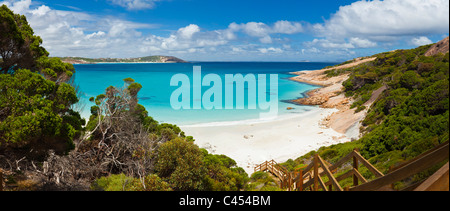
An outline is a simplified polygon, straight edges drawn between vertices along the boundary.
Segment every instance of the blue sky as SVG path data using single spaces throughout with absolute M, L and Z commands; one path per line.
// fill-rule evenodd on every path
M 0 4 L 5 4 L 17 13 L 24 14 L 35 31 L 44 41 L 43 46 L 54 56 L 78 56 L 95 58 L 104 57 L 135 57 L 153 55 L 170 55 L 193 61 L 343 61 L 362 56 L 367 56 L 390 50 L 410 48 L 439 41 L 449 35 L 449 4 L 447 0 L 376 0 L 372 1 L 328 0 L 305 1 L 301 0 L 141 0 L 58 0 L 0 0 Z

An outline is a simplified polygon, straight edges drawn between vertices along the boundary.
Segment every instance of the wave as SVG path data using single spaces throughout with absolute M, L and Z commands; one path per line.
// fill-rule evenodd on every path
M 322 108 L 316 107 L 311 107 L 308 109 L 306 109 L 302 112 L 296 112 L 286 113 L 280 114 L 273 118 L 269 118 L 249 119 L 244 120 L 228 121 L 211 122 L 205 123 L 189 124 L 178 126 L 181 128 L 187 128 L 206 127 L 210 127 L 231 126 L 244 125 L 257 124 L 271 122 L 280 121 L 307 116 L 316 112 L 318 112 L 322 110 Z

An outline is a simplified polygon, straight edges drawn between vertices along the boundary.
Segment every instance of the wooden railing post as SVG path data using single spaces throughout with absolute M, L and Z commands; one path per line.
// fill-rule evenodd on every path
M 357 170 L 358 170 L 358 160 L 356 156 L 354 154 L 353 157 L 353 168 Z M 353 176 L 353 186 L 358 186 L 358 178 L 354 173 Z M 355 152 L 359 152 L 359 150 L 355 148 L 354 151 Z
M 0 191 L 3 191 L 3 173 L 1 169 L 0 170 Z
M 291 173 L 286 173 L 288 174 L 288 178 L 289 182 L 288 183 L 289 187 L 288 190 L 291 191 L 292 189 L 292 177 Z
M 300 170 L 299 175 L 299 181 L 296 183 L 298 183 L 298 187 L 299 191 L 303 191 L 303 181 L 304 183 L 303 176 L 303 170 Z
M 320 155 L 316 154 L 314 157 L 314 176 L 313 174 L 314 182 L 314 191 L 318 191 L 319 187 L 319 169 L 318 164 L 319 164 L 318 160 L 318 156 Z

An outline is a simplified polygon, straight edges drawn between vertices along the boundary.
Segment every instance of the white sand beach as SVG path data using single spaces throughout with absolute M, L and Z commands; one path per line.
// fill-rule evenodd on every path
M 194 137 L 198 146 L 207 149 L 210 153 L 227 155 L 236 161 L 238 166 L 243 167 L 249 175 L 253 173 L 255 166 L 266 161 L 274 160 L 279 163 L 284 162 L 290 159 L 295 159 L 313 150 L 317 150 L 321 147 L 350 141 L 359 137 L 360 121 L 366 116 L 366 111 L 355 113 L 355 108 L 350 110 L 350 105 L 353 99 L 345 97 L 341 91 L 343 87 L 342 82 L 348 79 L 348 73 L 335 77 L 325 77 L 325 71 L 331 69 L 339 69 L 353 67 L 377 59 L 373 58 L 358 58 L 350 63 L 326 69 L 295 72 L 296 76 L 290 79 L 300 82 L 324 86 L 308 93 L 308 97 L 293 101 L 300 104 L 317 106 L 314 110 L 299 114 L 283 116 L 271 121 L 252 123 L 245 122 L 221 125 L 201 125 L 180 127 L 186 134 Z M 365 104 L 368 108 L 384 89 L 383 87 L 373 93 L 372 99 Z
M 223 154 L 235 160 L 240 168 L 242 166 L 249 175 L 253 173 L 255 165 L 257 165 L 272 159 L 279 163 L 302 156 L 312 150 L 316 150 L 324 146 L 351 141 L 346 136 L 322 125 L 320 121 L 332 113 L 337 111 L 337 109 L 316 108 L 302 114 L 296 114 L 281 116 L 275 120 L 262 122 L 246 122 L 236 123 L 232 125 L 227 124 L 223 125 L 205 125 L 181 126 L 180 128 L 188 135 L 194 136 L 195 142 L 199 147 L 207 149 L 210 153 L 217 154 Z

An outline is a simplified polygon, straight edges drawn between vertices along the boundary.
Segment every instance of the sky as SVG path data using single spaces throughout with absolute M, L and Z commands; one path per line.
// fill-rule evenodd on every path
M 153 0 L 0 0 L 0 5 L 5 4 L 16 13 L 25 15 L 35 34 L 42 37 L 44 47 L 50 52 L 50 56 L 71 56 L 95 58 L 131 58 L 155 55 L 175 56 L 188 61 L 285 61 L 340 62 L 363 56 L 368 56 L 387 51 L 398 49 L 408 49 L 437 42 L 449 35 L 449 0 L 375 0 L 371 1 L 339 0 Z

